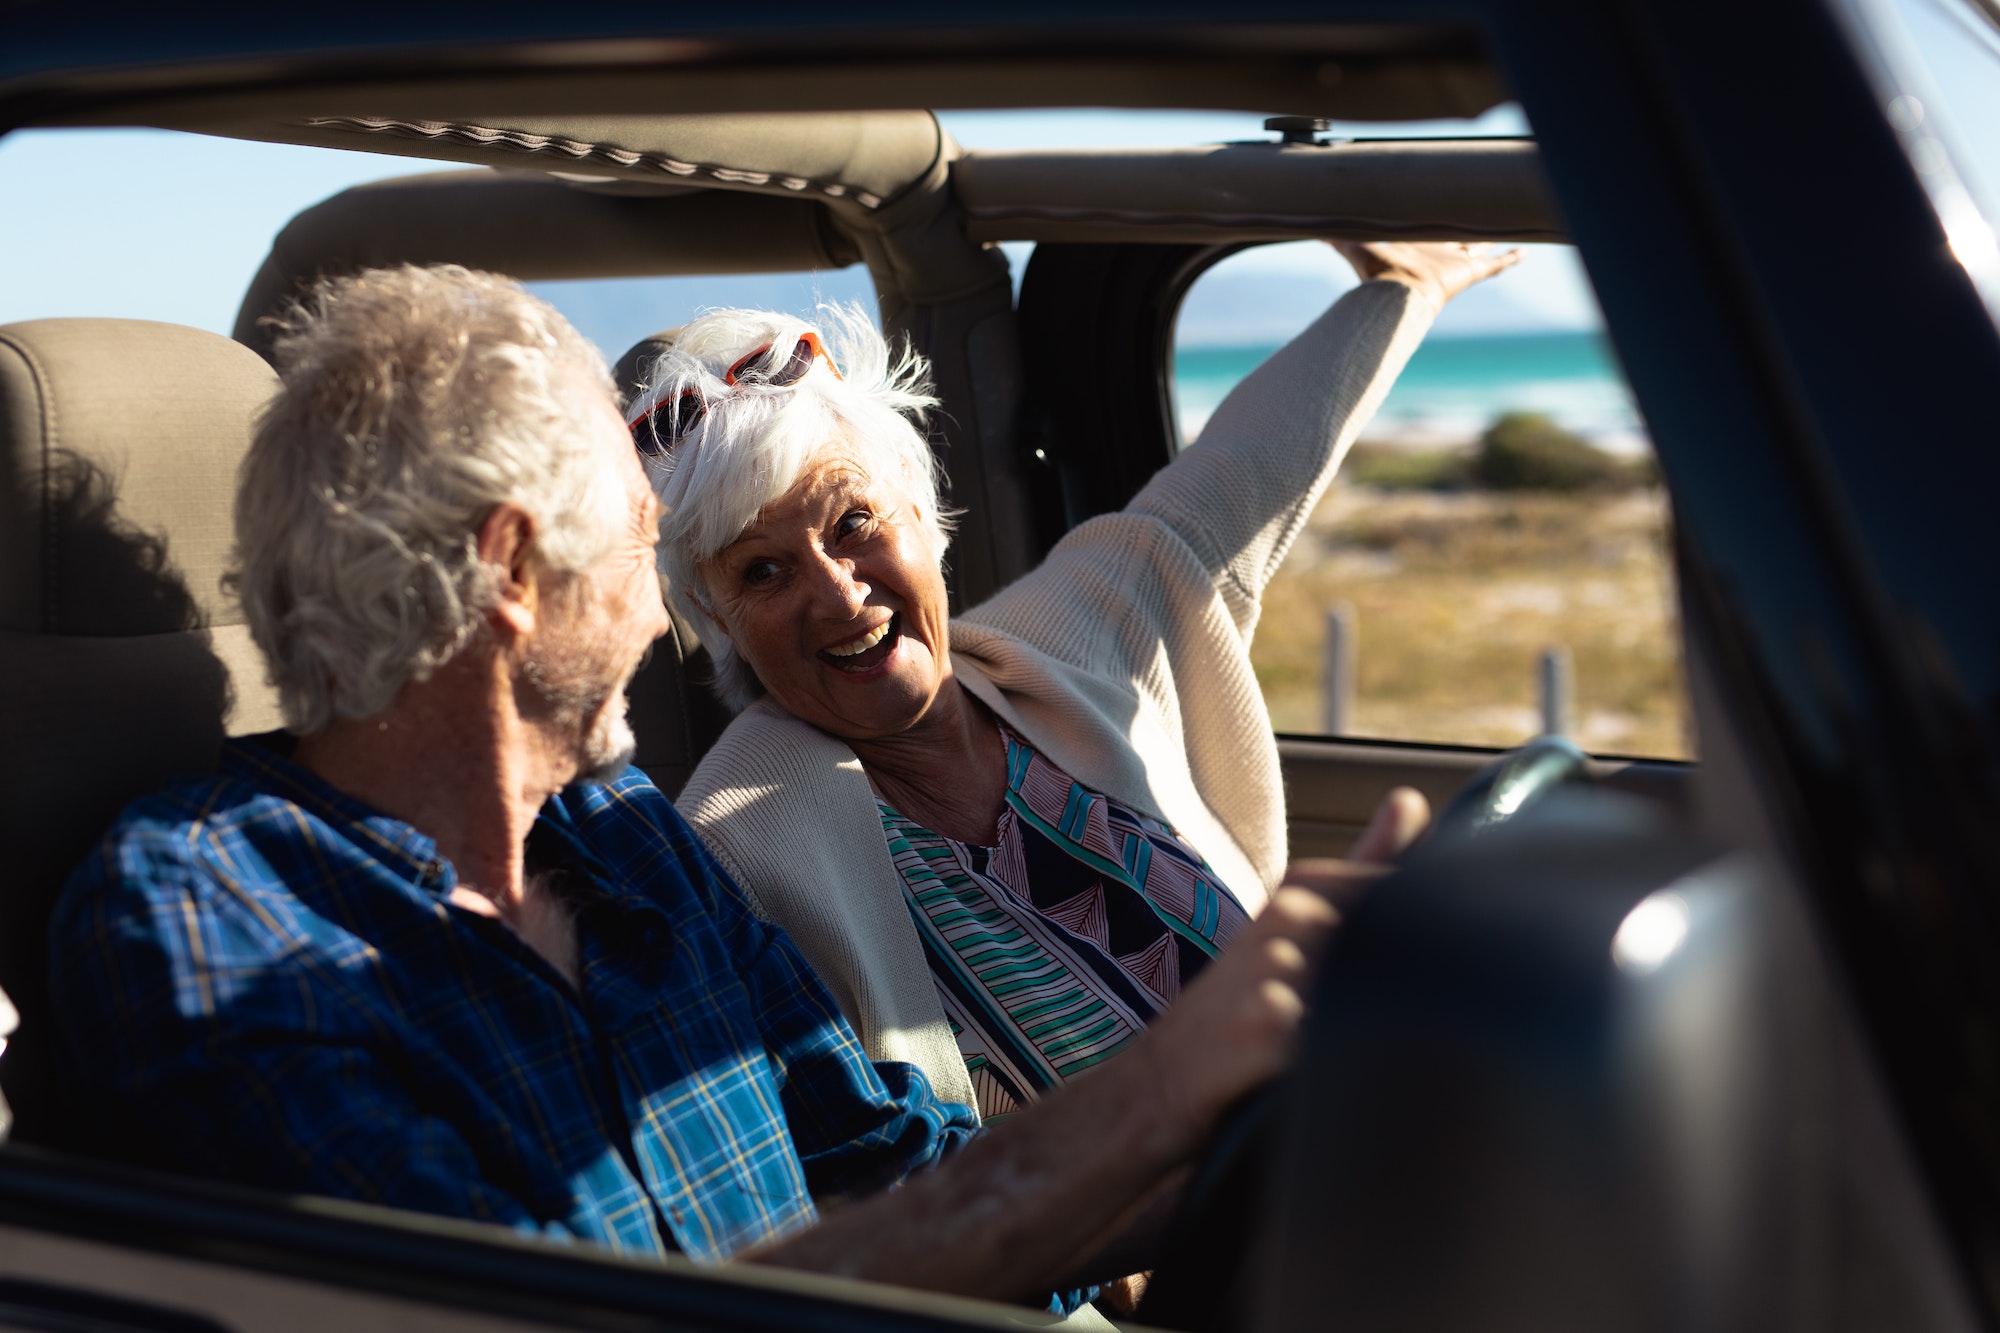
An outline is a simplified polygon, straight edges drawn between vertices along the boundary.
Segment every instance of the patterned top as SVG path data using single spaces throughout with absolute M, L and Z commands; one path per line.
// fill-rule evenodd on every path
M 1195 850 L 1168 827 L 1082 786 L 1004 726 L 1009 784 L 995 848 L 975 847 L 935 834 L 877 800 L 885 833 L 940 996 L 967 1065 L 984 1120 L 1007 1115 L 1121 1050 L 1249 920 L 1242 907 Z
M 531 862 L 559 873 L 576 912 L 581 988 L 571 985 L 501 923 L 446 901 L 456 876 L 426 835 L 357 803 L 262 745 L 231 743 L 218 778 L 181 785 L 131 806 L 69 884 L 52 924 L 53 985 L 71 1079 L 108 1118 L 105 1139 L 150 1164 L 273 1189 L 326 1194 L 590 1240 L 648 1256 L 673 1248 L 710 1261 L 810 1224 L 818 1197 L 866 1193 L 942 1157 L 976 1129 L 970 1109 L 934 1100 L 924 1077 L 910 1065 L 871 1065 L 831 998 L 781 931 L 754 919 L 731 882 L 653 784 L 636 771 L 609 785 L 577 785 L 548 802 L 528 842 Z

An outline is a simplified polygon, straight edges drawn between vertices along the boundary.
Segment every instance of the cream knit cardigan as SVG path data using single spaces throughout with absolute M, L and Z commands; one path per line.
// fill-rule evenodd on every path
M 1179 830 L 1254 915 L 1286 867 L 1284 800 L 1276 746 L 1248 652 L 1262 594 L 1354 438 L 1379 405 L 1434 316 L 1425 300 L 1400 283 L 1373 280 L 1352 291 L 1230 393 L 1193 446 L 1155 476 L 1124 511 L 1091 519 L 1068 534 L 1038 568 L 951 623 L 951 664 L 962 685 L 1075 780 Z M 942 1098 L 976 1105 L 969 1078 L 934 987 L 861 763 L 845 744 L 788 714 L 767 696 L 738 716 L 698 766 L 677 805 L 743 889 L 754 910 L 790 933 L 860 1035 L 871 1058 L 916 1064 Z

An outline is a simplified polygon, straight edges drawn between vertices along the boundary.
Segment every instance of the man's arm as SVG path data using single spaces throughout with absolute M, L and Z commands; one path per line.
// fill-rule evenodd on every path
M 652 813 L 673 842 L 681 866 L 702 895 L 745 988 L 767 1051 L 776 1067 L 785 1116 L 813 1195 L 822 1205 L 871 1195 L 957 1150 L 979 1127 L 972 1107 L 938 1099 L 921 1071 L 907 1064 L 872 1064 L 827 988 L 781 928 L 757 918 L 731 877 L 675 810 L 661 803 Z
M 979 1128 L 973 1108 L 937 1099 L 921 1071 L 908 1064 L 873 1064 L 820 981 L 782 931 L 745 915 L 740 930 L 760 941 L 742 974 L 761 1024 L 768 1049 L 779 1070 L 785 1114 L 815 1199 L 822 1205 L 868 1196 L 940 1161 L 963 1145 Z
M 1055 1284 L 1065 1274 L 1089 1270 L 1095 1257 L 1131 1222 L 1161 1180 L 1194 1154 L 1229 1104 L 1283 1069 L 1305 1008 L 1300 993 L 1310 971 L 1310 959 L 1336 920 L 1332 907 L 1317 893 L 1282 889 L 1259 918 L 1124 1055 L 1091 1077 L 1074 1082 L 895 1191 L 837 1212 L 816 1228 L 741 1257 L 753 1261 L 997 1299 L 1026 1298 Z

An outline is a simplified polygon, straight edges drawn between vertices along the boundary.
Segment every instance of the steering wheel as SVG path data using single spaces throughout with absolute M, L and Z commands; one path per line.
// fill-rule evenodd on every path
M 1154 1274 L 1135 1316 L 1138 1322 L 1189 1333 L 1227 1333 L 1240 1316 L 1250 1243 L 1267 1173 L 1268 1144 L 1282 1078 L 1247 1094 L 1222 1120 L 1202 1156 L 1163 1235 Z M 1474 839 L 1522 813 L 1562 786 L 1590 781 L 1587 755 L 1566 739 L 1547 735 L 1500 757 L 1473 777 L 1430 826 L 1420 846 Z

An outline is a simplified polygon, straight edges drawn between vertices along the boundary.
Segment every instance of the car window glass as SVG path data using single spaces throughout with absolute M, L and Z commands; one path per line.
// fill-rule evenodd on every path
M 1456 300 L 1416 354 L 1346 462 L 1266 596 L 1252 655 L 1277 730 L 1454 744 L 1515 745 L 1554 727 L 1596 752 L 1675 757 L 1692 754 L 1669 553 L 1669 511 L 1643 427 L 1602 331 L 1594 299 L 1570 248 L 1529 245 L 1520 266 Z M 1175 331 L 1174 400 L 1182 439 L 1191 443 L 1230 388 L 1355 281 L 1343 261 L 1325 245 L 1303 243 L 1246 250 L 1207 269 L 1186 295 Z
M 1841 7 L 1854 26 L 1861 53 L 1880 91 L 1886 113 L 1934 206 L 1953 253 L 1982 291 L 1995 318 L 2000 320 L 2000 11 L 1991 0 L 1845 0 Z
M 1895 9 L 1910 35 L 1915 52 L 1927 73 L 1934 100 L 1927 113 L 1941 120 L 1946 142 L 1990 224 L 2000 222 L 2000 8 L 1970 5 L 1963 0 L 1895 0 Z
M 0 198 L 34 200 L 34 207 L 0 209 L 0 324 L 35 318 L 88 316 L 151 319 L 230 334 L 239 304 L 278 231 L 299 211 L 354 185 L 398 176 L 452 169 L 450 164 L 378 154 L 240 141 L 164 130 L 21 130 L 0 139 Z M 876 305 L 864 266 L 824 272 L 599 279 L 529 283 L 615 360 L 636 341 L 712 305 L 753 305 L 805 313 L 822 300 Z

